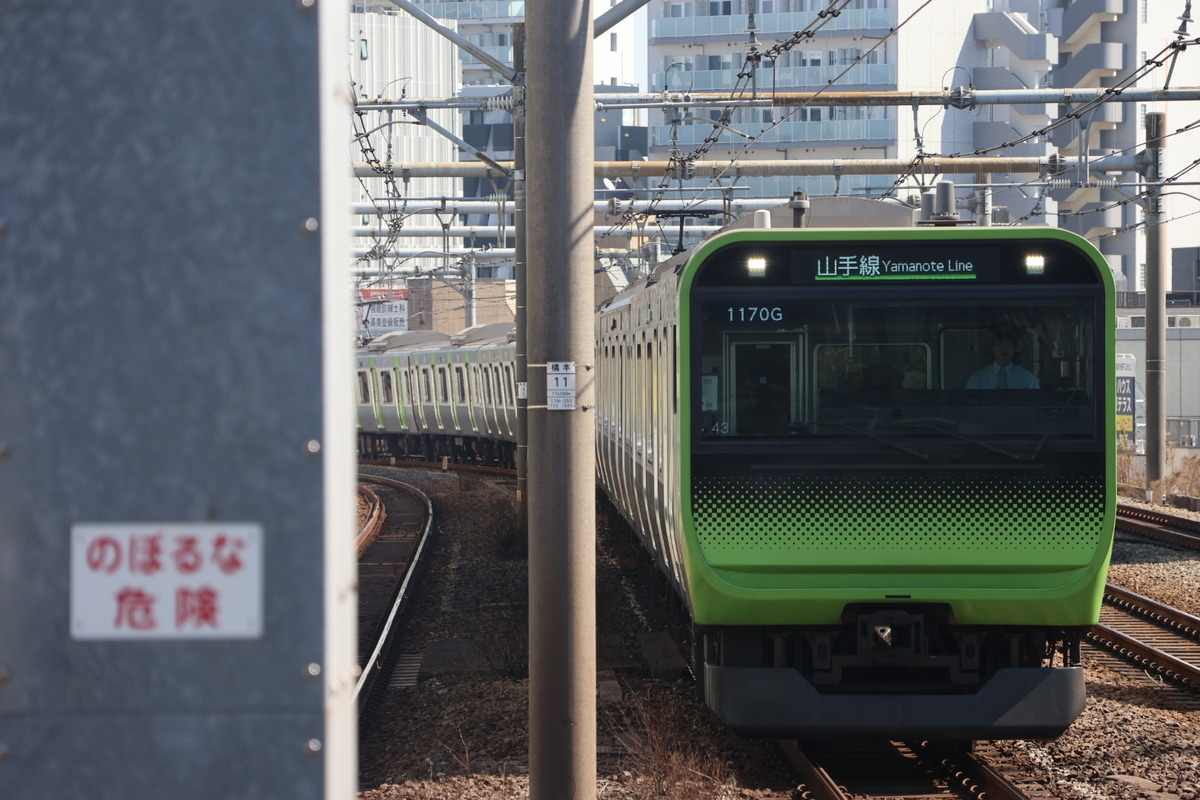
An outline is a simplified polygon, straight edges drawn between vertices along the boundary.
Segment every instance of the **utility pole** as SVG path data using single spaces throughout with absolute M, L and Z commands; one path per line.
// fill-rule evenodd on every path
M 526 4 L 526 150 L 542 157 L 527 160 L 527 233 L 529 496 L 529 627 L 530 800 L 592 800 L 596 785 L 595 515 L 593 270 L 594 260 L 594 99 L 592 61 L 592 9 L 590 0 L 561 0 Z
M 1146 114 L 1146 158 L 1145 177 L 1148 187 L 1145 210 L 1146 228 L 1146 270 L 1145 283 L 1146 305 L 1146 472 L 1147 489 L 1151 488 L 1165 477 L 1166 426 L 1165 421 L 1166 309 L 1165 269 L 1168 262 L 1164 203 L 1161 184 L 1164 174 L 1166 115 L 1161 111 Z

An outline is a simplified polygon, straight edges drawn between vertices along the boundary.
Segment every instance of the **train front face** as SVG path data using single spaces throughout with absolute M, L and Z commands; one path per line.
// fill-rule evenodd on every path
M 1056 736 L 1082 711 L 1085 698 L 1078 643 L 1097 618 L 1113 535 L 1115 471 L 1113 281 L 1101 254 L 1077 236 L 1053 229 L 917 229 L 740 231 L 711 239 L 685 267 L 680 284 L 682 514 L 688 594 L 697 628 L 706 700 L 728 725 L 752 733 L 778 736 L 909 735 L 972 739 Z

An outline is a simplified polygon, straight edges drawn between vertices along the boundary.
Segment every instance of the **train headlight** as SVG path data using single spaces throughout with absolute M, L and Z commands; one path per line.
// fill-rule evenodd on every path
M 765 258 L 759 257 L 749 257 L 747 260 L 747 272 L 750 277 L 761 277 L 765 276 L 767 263 Z
M 1045 257 L 1042 255 L 1030 254 L 1025 257 L 1025 267 L 1027 274 L 1036 275 L 1040 275 L 1044 273 L 1045 267 Z

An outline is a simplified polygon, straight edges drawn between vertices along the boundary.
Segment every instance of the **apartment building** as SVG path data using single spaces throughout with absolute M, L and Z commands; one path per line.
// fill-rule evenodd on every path
M 973 87 L 977 89 L 1102 88 L 1116 85 L 1178 37 L 1184 0 L 964 0 L 926 5 L 922 0 L 856 0 L 810 36 L 789 44 L 794 33 L 811 27 L 829 0 L 651 0 L 648 30 L 649 90 L 724 92 L 749 85 L 738 97 L 767 96 L 776 91 L 817 91 L 829 86 L 845 91 L 900 92 Z M 973 109 L 846 106 L 734 110 L 708 158 L 801 159 L 913 158 L 920 154 L 985 153 L 998 156 L 1105 155 L 1143 150 L 1145 112 L 1163 109 L 1112 102 L 1048 134 L 1012 145 L 1074 109 L 1062 104 L 980 106 Z M 1118 176 L 1083 173 L 1047 186 L 1024 175 L 948 175 L 959 184 L 959 211 L 984 223 L 1052 224 L 1072 229 L 1099 243 L 1123 286 L 1132 290 L 1144 287 L 1144 233 L 1137 228 L 1143 216 L 1136 203 L 1116 204 L 1139 190 L 1137 173 Z M 745 178 L 707 187 L 709 192 L 785 197 L 798 187 L 815 196 L 835 194 L 912 197 L 912 188 L 892 192 L 893 177 L 828 175 L 808 178 Z M 690 152 L 713 134 L 719 107 L 660 113 L 649 129 L 652 158 Z M 1198 84 L 1197 58 L 1180 57 L 1171 76 L 1175 86 Z M 1168 149 L 1168 175 L 1190 163 L 1185 137 Z M 1164 66 L 1132 85 L 1142 88 L 1163 87 L 1169 70 Z M 748 70 L 747 54 L 763 54 L 749 83 L 738 75 Z

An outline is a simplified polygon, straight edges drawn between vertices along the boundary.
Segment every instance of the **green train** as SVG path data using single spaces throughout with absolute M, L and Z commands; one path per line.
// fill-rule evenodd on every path
M 1114 294 L 1112 274 L 1101 254 L 1083 239 L 1055 228 L 929 228 L 902 229 L 744 229 L 717 234 L 689 255 L 669 261 L 605 305 L 597 316 L 598 480 L 673 583 L 692 617 L 694 671 L 706 702 L 728 726 L 748 733 L 775 736 L 923 736 L 953 740 L 1055 736 L 1077 717 L 1086 702 L 1079 643 L 1098 616 L 1115 527 Z
M 895 229 L 737 229 L 718 234 L 690 253 L 668 260 L 600 308 L 596 320 L 598 482 L 665 573 L 691 616 L 693 668 L 702 697 L 728 726 L 748 734 L 784 737 L 919 736 L 948 740 L 1055 736 L 1069 726 L 1085 706 L 1080 640 L 1098 618 L 1115 519 L 1115 305 L 1112 275 L 1103 257 L 1085 240 L 1056 228 L 914 228 Z M 389 334 L 358 354 L 359 451 L 364 455 L 512 465 L 517 394 L 512 327 L 492 324 L 447 337 L 420 331 Z

